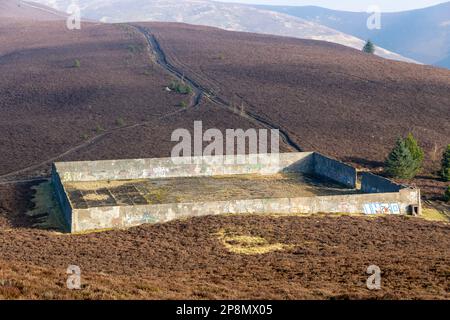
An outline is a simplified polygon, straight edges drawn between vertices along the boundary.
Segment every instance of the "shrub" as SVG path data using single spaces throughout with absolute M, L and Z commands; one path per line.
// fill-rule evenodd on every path
M 73 65 L 74 68 L 79 68 L 81 65 L 80 61 L 77 59 L 75 59 Z
M 133 54 L 135 54 L 143 52 L 144 48 L 141 44 L 131 44 L 127 46 L 128 51 L 132 53 Z
M 416 175 L 417 171 L 417 164 L 412 155 L 404 139 L 398 139 L 395 146 L 388 156 L 386 163 L 386 170 L 388 174 L 394 177 L 400 178 L 411 179 Z
M 116 119 L 116 125 L 119 126 L 124 126 L 125 124 L 125 122 L 123 118 L 120 118 Z
M 98 133 L 105 131 L 104 130 L 102 126 L 101 125 L 97 125 L 95 129 L 95 132 Z
M 176 91 L 177 93 L 184 94 L 191 94 L 192 92 L 192 88 L 187 84 L 183 81 L 172 81 L 169 86 L 170 89 Z
M 364 50 L 362 51 L 370 54 L 374 54 L 375 50 L 375 46 L 369 39 L 364 46 L 362 50 Z
M 447 202 L 450 202 L 450 186 L 448 186 L 445 192 L 444 197 Z
M 446 149 L 442 157 L 442 164 L 441 173 L 440 171 L 442 178 L 446 181 L 450 181 L 450 144 L 448 144 Z

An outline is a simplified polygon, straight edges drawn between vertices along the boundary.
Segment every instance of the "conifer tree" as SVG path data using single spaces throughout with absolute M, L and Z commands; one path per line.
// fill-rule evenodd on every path
M 416 168 L 416 174 L 421 170 L 424 158 L 424 152 L 420 146 L 419 146 L 417 141 L 411 133 L 410 132 L 405 140 L 406 145 L 411 153 L 412 156 L 415 162 Z
M 375 52 L 375 45 L 370 41 L 372 40 L 368 40 L 364 46 L 363 48 L 363 52 L 369 53 L 370 54 L 374 54 Z
M 446 149 L 443 155 L 442 159 L 442 163 L 441 174 L 442 178 L 446 181 L 450 181 L 450 144 L 448 144 Z
M 411 179 L 416 175 L 417 166 L 412 154 L 406 144 L 405 140 L 402 139 L 398 139 L 395 146 L 388 156 L 386 163 L 386 170 L 388 174 L 394 177 L 399 178 Z

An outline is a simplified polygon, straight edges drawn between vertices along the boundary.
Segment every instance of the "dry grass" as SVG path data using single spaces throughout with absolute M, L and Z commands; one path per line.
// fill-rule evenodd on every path
M 157 188 L 152 188 L 146 193 L 142 195 L 149 203 L 150 204 L 159 204 L 164 203 L 168 196 L 169 192 L 170 191 L 166 189 L 168 188 L 159 187 Z
M 0 298 L 17 299 L 129 299 L 331 299 L 345 296 L 350 299 L 383 298 L 391 299 L 448 298 L 446 277 L 448 273 L 449 224 L 426 221 L 422 219 L 388 216 L 376 219 L 342 216 L 334 219 L 329 216 L 293 217 L 280 217 L 245 215 L 229 216 L 211 216 L 179 220 L 163 224 L 148 225 L 127 229 L 81 235 L 62 235 L 29 227 L 19 229 L 6 224 L 0 224 Z M 367 290 L 364 284 L 367 276 L 363 267 L 374 262 L 387 272 L 383 277 L 383 290 L 375 292 Z M 67 290 L 66 284 L 68 264 L 79 265 L 82 271 L 82 290 Z M 2 193 L 2 203 L 10 208 L 27 202 L 24 198 Z M 0 207 L 0 215 L 7 216 Z
M 65 182 L 64 184 L 67 190 L 68 189 L 77 189 L 83 191 L 94 191 L 99 189 L 110 188 L 115 188 L 142 181 L 146 181 L 144 180 L 110 180 L 106 181 L 90 181 L 76 182 L 78 181 L 70 182 Z
M 423 207 L 422 210 L 422 215 L 419 217 L 425 220 L 432 221 L 445 222 L 449 222 L 448 218 L 442 213 L 436 209 L 432 208 Z
M 254 199 L 283 198 L 310 197 L 328 195 L 353 194 L 354 190 L 346 189 L 329 181 L 307 175 L 295 173 L 290 174 L 273 174 L 269 175 L 251 174 L 245 174 L 167 178 L 126 180 L 81 182 L 65 182 L 66 189 L 69 194 L 76 190 L 93 192 L 100 189 L 108 189 L 114 195 L 117 187 L 130 186 L 133 193 L 137 190 L 143 198 L 147 200 L 149 204 L 174 203 L 208 202 L 212 200 L 217 201 Z M 103 200 L 101 199 L 89 199 L 85 197 L 85 200 Z
M 73 290 L 67 289 L 66 282 L 68 276 L 65 272 L 64 268 L 58 269 L 54 269 L 32 265 L 26 265 L 14 264 L 4 261 L 0 261 L 2 268 L 0 272 L 0 299 L 5 300 L 28 299 L 36 300 L 71 299 L 83 299 L 87 300 L 106 299 L 110 300 L 121 299 L 153 299 L 157 298 L 160 290 L 157 283 L 151 280 L 143 278 L 130 280 L 128 277 L 114 276 L 103 273 L 98 273 L 82 272 L 81 277 L 81 288 Z
M 221 229 L 216 235 L 226 249 L 233 253 L 239 254 L 250 255 L 258 255 L 265 254 L 271 252 L 278 251 L 282 251 L 294 247 L 291 245 L 286 245 L 281 243 L 277 243 L 271 244 L 265 239 L 261 237 L 254 236 L 242 235 L 233 234 L 232 232 Z
M 109 197 L 108 195 L 92 193 L 84 195 L 83 194 L 83 198 L 87 201 L 103 201 L 108 199 Z

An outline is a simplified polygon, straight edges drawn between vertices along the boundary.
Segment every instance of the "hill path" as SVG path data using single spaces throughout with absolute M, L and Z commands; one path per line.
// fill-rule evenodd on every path
M 147 42 L 147 48 L 150 54 L 156 57 L 156 63 L 169 73 L 177 78 L 186 82 L 192 87 L 194 92 L 192 96 L 190 104 L 188 108 L 199 106 L 202 99 L 203 98 L 228 111 L 239 115 L 249 121 L 269 129 L 275 129 L 279 130 L 281 140 L 294 151 L 302 151 L 301 147 L 292 140 L 287 132 L 279 126 L 251 112 L 242 110 L 236 111 L 231 104 L 215 94 L 190 77 L 185 75 L 184 72 L 173 65 L 169 62 L 166 55 L 155 36 L 147 28 L 137 25 L 129 24 L 144 36 Z M 36 164 L 31 165 L 26 167 L 0 176 L 0 185 L 44 180 L 42 177 L 19 177 L 23 174 L 50 164 L 72 153 L 92 145 L 115 132 L 147 125 L 151 121 L 149 121 L 113 128 L 95 136 L 78 145 L 71 148 L 53 157 Z M 187 108 L 161 116 L 158 120 L 187 110 Z
M 131 25 L 134 27 L 145 36 L 152 52 L 157 56 L 156 62 L 163 68 L 173 75 L 185 81 L 194 88 L 197 97 L 194 106 L 198 105 L 199 101 L 203 97 L 216 105 L 225 109 L 230 112 L 237 114 L 249 121 L 269 129 L 274 129 L 279 130 L 280 136 L 282 140 L 287 146 L 294 151 L 301 152 L 302 148 L 295 142 L 290 137 L 286 130 L 282 128 L 282 127 L 263 118 L 258 115 L 247 110 L 241 110 L 237 113 L 231 104 L 222 98 L 216 95 L 210 90 L 202 85 L 192 78 L 185 75 L 183 71 L 179 69 L 168 61 L 167 56 L 156 38 L 148 28 L 137 25 Z M 202 78 L 199 74 L 198 77 Z

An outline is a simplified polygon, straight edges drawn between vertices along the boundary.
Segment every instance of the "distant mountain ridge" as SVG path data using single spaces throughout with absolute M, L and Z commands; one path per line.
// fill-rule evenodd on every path
M 392 13 L 382 13 L 381 20 L 382 28 L 378 30 L 369 30 L 366 25 L 369 14 L 365 12 L 352 12 L 331 10 L 319 7 L 309 6 L 254 6 L 260 8 L 294 16 L 329 27 L 362 39 L 371 39 L 377 45 L 423 63 L 432 64 L 443 67 L 450 68 L 450 1 L 442 4 L 426 8 L 408 11 Z
M 99 20 L 105 22 L 157 21 L 168 22 L 181 22 L 192 24 L 210 26 L 232 31 L 241 31 L 294 37 L 299 38 L 329 41 L 340 44 L 360 50 L 364 44 L 364 40 L 358 38 L 319 24 L 285 14 L 257 8 L 247 5 L 231 3 L 224 3 L 206 0 L 78 0 L 83 18 Z M 64 10 L 71 4 L 73 0 L 35 0 L 59 10 Z M 411 62 L 415 61 L 379 47 L 376 54 L 389 59 Z
M 68 16 L 66 14 L 44 5 L 32 2 L 17 0 L 0 0 L 0 18 L 12 19 L 27 20 L 47 21 L 52 20 L 61 20 L 66 18 Z

